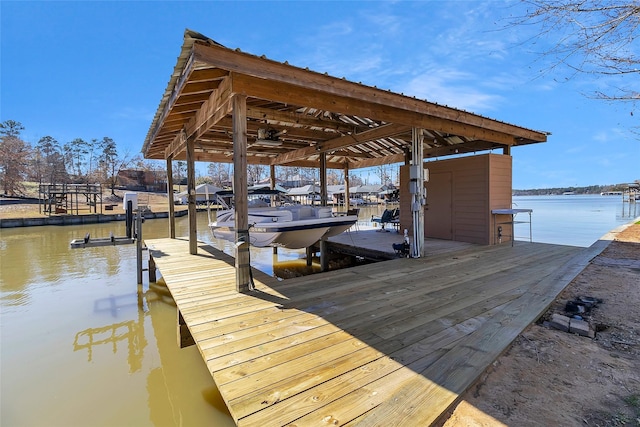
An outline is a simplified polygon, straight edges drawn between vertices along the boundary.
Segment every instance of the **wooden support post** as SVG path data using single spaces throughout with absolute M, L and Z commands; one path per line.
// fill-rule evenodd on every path
M 149 282 L 154 284 L 157 280 L 156 269 L 156 266 L 155 261 L 149 250 L 148 272 L 149 278 Z
M 195 341 L 191 334 L 189 329 L 181 314 L 179 309 L 177 309 L 177 332 L 178 344 L 179 348 L 183 348 L 194 345 Z
M 320 200 L 321 198 L 320 206 L 327 206 L 328 202 L 327 181 L 326 151 L 325 152 L 320 153 Z
M 271 190 L 275 190 L 276 186 L 276 180 L 275 165 L 270 165 L 270 188 Z M 276 201 L 275 195 L 271 195 L 270 200 L 270 202 L 271 206 L 275 206 L 275 199 Z
M 511 146 L 509 145 L 507 145 L 503 147 L 503 155 L 511 155 Z
M 327 246 L 327 242 L 324 238 L 319 241 L 320 247 L 320 259 L 321 271 L 324 272 L 328 270 L 328 259 Z
M 313 250 L 311 246 L 306 248 L 306 264 L 307 266 L 311 266 L 312 264 Z
M 249 243 L 247 185 L 247 114 L 246 95 L 235 94 L 232 101 L 232 115 L 234 162 L 234 180 L 235 220 L 236 237 L 235 254 L 236 280 L 236 290 L 243 293 L 254 289 L 251 277 Z
M 188 209 L 189 231 L 189 248 L 190 254 L 194 255 L 197 254 L 197 220 L 195 180 L 195 153 L 194 140 L 189 138 L 186 145 L 187 161 L 187 187 Z
M 167 191 L 169 215 L 169 230 L 171 239 L 175 239 L 176 232 L 175 219 L 175 206 L 173 192 L 172 162 L 173 157 L 171 156 L 166 159 L 167 181 Z

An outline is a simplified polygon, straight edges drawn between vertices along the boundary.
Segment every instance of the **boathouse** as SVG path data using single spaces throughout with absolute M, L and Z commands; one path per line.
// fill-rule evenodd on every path
M 401 226 L 410 230 L 414 240 L 414 257 L 423 255 L 423 237 L 435 235 L 439 237 L 486 244 L 492 243 L 491 210 L 511 208 L 511 147 L 547 141 L 547 133 L 525 128 L 450 107 L 335 77 L 226 47 L 194 31 L 186 30 L 181 51 L 142 148 L 144 158 L 166 160 L 170 190 L 173 160 L 187 160 L 187 185 L 190 225 L 190 253 L 197 252 L 196 231 L 195 162 L 228 162 L 234 164 L 234 182 L 240 230 L 246 229 L 247 164 L 268 165 L 275 183 L 275 168 L 279 166 L 316 167 L 320 169 L 321 201 L 327 201 L 326 170 L 330 168 L 342 169 L 346 178 L 355 169 L 387 164 L 402 163 L 400 196 Z M 238 289 L 244 289 L 248 280 L 247 245 L 238 247 Z M 468 153 L 484 153 L 484 157 L 471 160 L 454 159 L 443 164 L 424 163 L 425 159 L 441 158 Z M 432 212 L 427 215 L 429 222 L 425 225 L 425 209 Z M 425 174 L 425 167 L 434 171 Z M 176 236 L 172 225 L 171 237 Z M 423 190 L 427 184 L 429 195 Z
M 177 304 L 181 344 L 196 343 L 237 425 L 427 425 L 437 419 L 528 324 L 535 320 L 593 254 L 572 261 L 578 249 L 541 245 L 495 245 L 496 219 L 507 228 L 508 221 L 491 213 L 511 207 L 511 147 L 547 141 L 547 134 L 447 106 L 355 82 L 225 47 L 198 33 L 186 29 L 180 54 L 141 150 L 145 158 L 165 160 L 170 192 L 173 160 L 186 160 L 189 235 L 186 241 L 175 237 L 175 224 L 170 220 L 170 238 L 150 242 L 150 249 Z M 321 203 L 327 203 L 327 168 L 342 169 L 347 181 L 350 171 L 365 167 L 402 163 L 400 179 L 400 223 L 413 234 L 412 256 L 368 269 L 326 273 L 312 279 L 280 282 L 250 269 L 248 243 L 247 164 L 269 165 L 272 187 L 275 183 L 275 168 L 282 166 L 318 167 Z M 196 240 L 195 165 L 195 161 L 233 163 L 236 218 L 235 258 L 231 259 Z M 460 255 L 424 258 L 424 238 L 435 237 L 484 245 Z M 343 199 L 350 201 L 348 184 Z

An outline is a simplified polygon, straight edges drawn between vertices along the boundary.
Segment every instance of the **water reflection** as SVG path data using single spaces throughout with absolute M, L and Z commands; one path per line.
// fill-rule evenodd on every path
M 124 246 L 70 250 L 68 242 L 89 232 L 96 237 L 125 234 L 123 222 L 79 226 L 0 229 L 0 333 L 2 341 L 0 348 L 0 425 L 42 426 L 52 425 L 112 426 L 117 425 L 156 426 L 200 425 L 233 426 L 233 422 L 196 347 L 179 349 L 176 342 L 176 307 L 162 282 L 137 286 L 135 246 Z M 145 222 L 145 237 L 168 237 L 167 220 L 153 220 Z M 177 223 L 181 235 L 186 235 L 187 223 L 182 218 Z
M 140 370 L 143 350 L 147 343 L 140 323 L 131 320 L 97 328 L 91 328 L 81 331 L 76 334 L 73 346 L 75 351 L 88 349 L 88 361 L 92 362 L 92 347 L 97 345 L 112 344 L 113 348 L 113 353 L 117 353 L 117 345 L 118 341 L 127 340 L 128 355 L 127 359 L 130 367 L 130 373 Z
M 637 218 L 640 214 L 640 202 L 623 202 L 621 211 L 620 218 L 625 219 L 632 219 Z
M 116 296 L 111 296 L 97 300 L 94 305 L 94 312 L 109 311 L 113 317 L 117 317 L 120 307 L 131 305 L 130 300 L 135 297 L 134 303 L 138 308 L 138 317 L 136 321 L 129 320 L 98 327 L 88 328 L 75 334 L 73 346 L 74 351 L 87 350 L 88 362 L 92 362 L 93 347 L 106 344 L 111 344 L 113 353 L 117 353 L 119 341 L 127 340 L 127 359 L 129 366 L 129 374 L 140 370 L 142 366 L 143 352 L 147 344 L 144 332 L 144 322 L 145 306 L 141 290 L 136 294 L 132 294 Z
M 321 271 L 319 259 L 316 256 L 312 261 L 311 265 L 307 265 L 307 259 L 297 259 L 280 261 L 275 254 L 272 262 L 273 274 L 279 278 L 289 278 L 302 276 L 317 273 Z
M 521 208 L 533 208 L 532 226 L 534 242 L 547 243 L 588 247 L 611 230 L 630 221 L 638 216 L 640 212 L 635 203 L 623 203 L 620 197 L 593 195 L 571 195 L 567 196 L 519 196 L 513 197 L 514 204 Z M 522 236 L 528 235 L 528 224 L 517 224 L 516 229 L 516 236 Z
M 62 425 L 104 426 L 125 425 L 201 425 L 234 426 L 233 422 L 196 347 L 179 349 L 176 342 L 176 309 L 167 289 L 160 283 L 143 285 L 139 295 L 136 283 L 136 258 L 134 245 L 70 250 L 68 242 L 89 232 L 95 237 L 125 234 L 124 222 L 76 226 L 0 229 L 0 372 L 0 425 L 23 426 Z M 640 213 L 637 203 L 624 205 L 618 216 L 618 201 L 597 197 L 586 200 L 578 198 L 531 198 L 517 201 L 520 207 L 534 208 L 534 240 L 543 241 L 545 227 L 559 244 L 576 244 L 583 236 L 588 245 L 608 231 Z M 252 265 L 268 274 L 279 274 L 280 270 L 318 269 L 317 259 L 307 268 L 304 251 L 279 251 L 276 256 L 271 249 L 251 249 Z M 207 227 L 206 212 L 198 215 L 198 238 L 233 255 L 233 246 L 228 242 L 213 241 Z M 151 220 L 144 223 L 144 234 L 146 238 L 168 237 L 168 221 Z M 188 235 L 188 218 L 177 219 L 177 236 Z M 366 222 L 384 206 L 360 210 L 361 221 Z
M 125 235 L 124 222 L 87 225 L 0 229 L 0 330 L 2 342 L 0 348 L 0 425 L 42 426 L 51 425 L 112 426 L 116 425 L 157 426 L 200 425 L 233 426 L 233 422 L 196 347 L 180 349 L 176 341 L 176 307 L 163 281 L 136 286 L 136 253 L 133 245 L 70 250 L 69 242 L 88 233 L 95 238 Z M 280 270 L 319 270 L 317 259 L 307 268 L 304 251 L 279 250 L 275 255 L 271 248 L 251 248 L 251 265 L 271 275 Z M 233 256 L 232 243 L 211 239 L 206 212 L 198 214 L 198 238 Z M 144 223 L 144 237 L 149 238 L 169 237 L 168 220 L 149 220 Z M 181 217 L 176 221 L 176 235 L 188 235 L 188 217 Z M 361 209 L 361 219 L 366 220 L 373 214 Z

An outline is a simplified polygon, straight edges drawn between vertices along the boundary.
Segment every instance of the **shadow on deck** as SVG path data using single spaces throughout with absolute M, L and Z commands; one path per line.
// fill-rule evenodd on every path
M 470 246 L 417 259 L 403 258 L 281 281 L 254 270 L 257 289 L 249 294 L 236 294 L 233 259 L 206 245 L 200 245 L 201 256 L 188 256 L 188 241 L 161 239 L 146 242 L 153 251 L 164 253 L 156 262 L 197 345 L 236 423 L 241 426 L 286 425 L 356 425 L 361 426 L 428 425 L 436 421 L 498 356 L 524 328 L 537 319 L 561 291 L 605 245 L 597 243 L 589 249 L 533 243 L 496 246 Z

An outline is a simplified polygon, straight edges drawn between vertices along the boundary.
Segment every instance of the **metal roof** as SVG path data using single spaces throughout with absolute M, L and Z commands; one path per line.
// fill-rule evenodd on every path
M 524 128 L 468 112 L 323 74 L 227 48 L 196 32 L 186 30 L 180 55 L 144 142 L 142 151 L 146 159 L 184 159 L 187 138 L 195 143 L 195 161 L 233 162 L 233 143 L 231 98 L 236 94 L 247 95 L 247 160 L 249 164 L 300 166 L 318 166 L 320 153 L 327 153 L 327 167 L 352 169 L 401 162 L 405 160 L 411 146 L 412 128 L 421 128 L 425 158 L 495 149 L 546 141 L 547 133 Z

